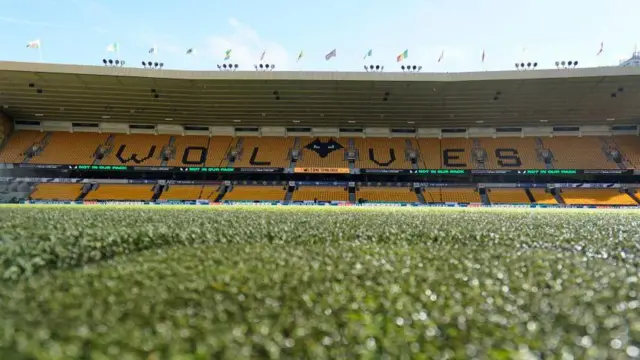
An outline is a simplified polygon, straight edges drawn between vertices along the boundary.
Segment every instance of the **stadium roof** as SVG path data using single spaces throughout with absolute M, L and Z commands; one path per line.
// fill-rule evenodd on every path
M 286 72 L 226 71 L 187 71 L 6 62 L 0 62 L 0 104 L 5 112 L 16 119 L 61 120 L 80 122 L 108 122 L 196 124 L 220 126 L 356 127 L 365 126 L 406 127 L 539 126 L 541 120 L 547 120 L 546 125 L 586 125 L 611 124 L 607 119 L 615 118 L 618 124 L 640 124 L 640 68 L 624 67 L 548 70 L 457 73 Z

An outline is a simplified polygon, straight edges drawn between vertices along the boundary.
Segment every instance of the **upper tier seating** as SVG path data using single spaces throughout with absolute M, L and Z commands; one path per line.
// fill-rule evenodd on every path
M 345 151 L 347 151 L 348 143 L 346 138 L 336 139 L 325 137 L 312 138 L 310 137 L 299 137 L 300 149 L 300 159 L 296 162 L 296 167 L 307 168 L 329 167 L 330 168 L 346 168 L 349 166 L 345 156 Z
M 345 137 L 340 138 L 314 137 L 264 137 L 192 136 L 137 134 L 114 134 L 19 131 L 13 133 L 0 152 L 0 163 L 19 163 L 25 161 L 27 150 L 36 145 L 43 145 L 28 162 L 36 164 L 89 164 L 143 166 L 158 166 L 164 164 L 172 166 L 245 167 L 289 167 L 291 163 L 291 154 L 294 149 L 300 152 L 296 167 L 349 168 L 348 153 L 353 150 L 357 158 L 353 167 L 368 168 L 411 169 L 413 165 L 407 157 L 408 151 L 416 151 L 418 168 L 435 169 L 443 168 L 456 169 L 538 169 L 546 167 L 538 152 L 548 149 L 553 158 L 550 165 L 554 168 L 585 169 L 614 169 L 618 166 L 608 158 L 603 148 L 617 147 L 633 166 L 640 168 L 640 136 L 597 137 L 593 136 L 577 137 L 475 138 L 416 139 L 404 138 L 367 138 Z M 104 158 L 96 162 L 93 156 L 98 148 L 105 152 Z M 235 161 L 230 162 L 231 154 L 236 154 Z M 202 149 L 207 148 L 205 159 Z
M 138 134 L 124 135 L 118 134 L 115 135 L 113 147 L 111 151 L 101 162 L 102 165 L 150 166 L 159 166 L 162 162 L 162 149 L 169 144 L 170 135 L 152 135 Z
M 603 145 L 598 137 L 573 137 L 561 136 L 563 137 L 546 138 L 542 139 L 545 148 L 550 149 L 555 160 L 553 163 L 554 168 L 561 169 L 613 169 L 618 168 L 613 161 L 609 161 L 602 149 Z
M 290 151 L 293 147 L 294 138 L 290 137 L 244 137 L 242 142 L 243 152 L 241 156 L 234 162 L 234 167 L 278 167 L 282 168 L 289 167 L 290 160 L 289 155 Z
M 359 157 L 356 163 L 356 168 L 378 168 L 401 169 L 411 169 L 411 162 L 405 156 L 405 149 L 410 148 L 417 149 L 417 142 L 413 139 L 409 139 L 393 138 L 389 139 L 371 138 L 354 138 L 355 147 L 358 149 Z
M 20 163 L 24 160 L 28 148 L 39 142 L 46 136 L 46 133 L 35 131 L 21 131 L 13 134 L 8 141 L 3 147 L 2 152 L 0 152 L 0 163 Z

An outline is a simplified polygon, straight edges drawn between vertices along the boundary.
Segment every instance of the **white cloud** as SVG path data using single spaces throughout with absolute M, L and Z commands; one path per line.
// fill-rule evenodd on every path
M 266 50 L 266 54 L 264 62 L 276 64 L 277 70 L 289 70 L 292 62 L 286 49 L 277 43 L 260 38 L 258 34 L 249 26 L 240 22 L 234 18 L 229 18 L 229 24 L 233 31 L 227 35 L 211 37 L 207 43 L 207 48 L 204 55 L 212 58 L 214 62 L 222 62 L 226 49 L 232 49 L 230 63 L 238 63 L 245 70 L 247 70 L 260 61 L 261 54 Z

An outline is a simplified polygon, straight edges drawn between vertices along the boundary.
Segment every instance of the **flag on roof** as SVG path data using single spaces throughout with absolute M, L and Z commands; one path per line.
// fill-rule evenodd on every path
M 229 60 L 231 55 L 232 49 L 229 49 L 225 51 L 225 55 L 224 60 Z
M 599 51 L 597 52 L 597 56 L 601 54 L 603 51 L 603 42 L 601 42 L 601 45 Z
M 329 61 L 332 57 L 336 57 L 336 49 L 333 49 L 332 51 L 325 55 L 325 60 Z
M 483 48 L 482 56 L 481 58 L 483 63 L 484 63 L 486 54 L 485 55 L 485 51 Z
M 369 49 L 368 51 L 363 58 L 364 59 L 368 58 L 366 57 L 371 57 L 372 55 L 372 49 Z
M 187 48 L 186 54 L 189 55 L 194 54 L 195 56 L 196 50 L 195 48 L 189 48 L 188 50 Z
M 297 58 L 296 62 L 300 60 L 303 56 L 304 55 L 302 50 L 301 52 L 300 50 L 300 52 Z
M 32 41 L 28 43 L 26 47 L 29 48 L 40 48 L 40 40 L 38 39 L 33 41 Z
M 111 52 L 115 52 L 119 51 L 119 44 L 118 42 L 114 42 L 114 43 L 108 45 L 106 49 L 106 51 Z
M 403 51 L 405 52 L 400 53 L 397 57 L 397 62 L 400 62 L 408 58 L 408 50 Z
M 155 44 L 153 47 L 149 49 L 148 53 L 151 54 L 157 54 L 158 52 L 158 48 Z
M 263 61 L 266 55 L 266 48 L 261 55 L 260 60 L 261 61 Z
M 438 59 L 438 63 L 442 61 L 444 56 L 444 50 L 442 50 L 440 55 Z

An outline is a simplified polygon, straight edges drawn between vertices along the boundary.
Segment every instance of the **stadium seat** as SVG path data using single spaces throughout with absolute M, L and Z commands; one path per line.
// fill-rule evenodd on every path
M 569 189 L 562 189 L 561 196 L 567 205 L 638 205 L 635 200 L 625 193 L 621 193 L 618 189 L 576 189 L 573 188 Z
M 463 169 L 467 169 L 474 168 L 474 165 L 471 159 L 472 139 L 456 138 L 441 139 L 441 150 L 440 154 L 441 160 L 441 164 L 440 168 Z
M 407 202 L 414 203 L 419 201 L 413 189 L 405 187 L 360 187 L 356 192 L 356 199 L 363 199 L 372 202 Z
M 293 192 L 292 201 L 312 201 L 316 200 L 321 201 L 348 201 L 349 195 L 345 188 L 338 186 L 302 186 Z
M 635 169 L 640 169 L 640 136 L 616 136 L 611 138 L 619 148 L 619 149 L 624 155 L 633 165 Z
M 152 185 L 113 184 L 100 184 L 98 189 L 90 191 L 85 197 L 85 200 L 92 201 L 97 201 L 101 200 L 104 201 L 111 200 L 134 201 L 147 201 L 151 200 L 154 194 Z
M 481 203 L 481 199 L 476 189 L 472 188 L 426 188 L 423 193 L 425 200 L 430 203 L 444 203 L 448 202 L 465 203 Z
M 57 132 L 52 132 L 49 142 L 40 154 L 32 158 L 31 163 L 44 164 L 79 164 L 86 165 L 91 164 L 96 160 L 93 156 L 99 146 L 105 142 L 110 134 L 92 133 L 79 133 Z
M 285 187 L 281 186 L 246 185 L 234 185 L 232 190 L 227 192 L 222 199 L 223 201 L 227 200 L 232 201 L 284 201 L 285 195 L 287 191 Z
M 489 199 L 492 204 L 529 204 L 530 202 L 529 198 L 528 198 L 524 189 L 516 189 L 497 188 L 493 189 L 487 189 Z
M 46 133 L 35 131 L 16 131 L 9 139 L 3 148 L 0 154 L 0 163 L 22 163 L 26 155 L 26 151 L 29 147 L 38 142 L 46 136 Z
M 506 138 L 480 138 L 479 141 L 483 149 L 486 150 L 487 156 L 486 169 L 539 169 L 544 168 L 544 163 L 538 160 L 536 150 L 536 145 L 535 138 L 517 138 L 510 137 Z
M 604 151 L 602 149 L 603 145 L 598 137 L 589 136 L 587 137 L 575 137 L 561 136 L 563 137 L 546 138 L 542 139 L 544 146 L 552 151 L 555 160 L 553 163 L 554 168 L 561 169 L 613 169 L 617 168 L 616 164 L 612 161 L 608 161 Z
M 276 137 L 244 137 L 242 140 L 242 155 L 234 162 L 234 167 L 275 167 L 283 168 L 288 167 L 290 163 L 289 152 L 293 148 L 294 138 Z
M 441 160 L 442 154 L 440 146 L 440 139 L 418 139 L 417 142 L 418 149 L 421 156 L 421 160 L 422 161 L 418 162 L 422 164 L 421 168 L 430 169 L 441 169 Z
M 114 144 L 111 151 L 101 162 L 102 165 L 148 166 L 159 166 L 162 162 L 162 149 L 169 144 L 170 135 L 131 134 L 133 135 L 116 134 L 114 140 Z
M 29 197 L 34 200 L 50 200 L 71 201 L 75 201 L 81 195 L 82 189 L 82 184 L 46 183 L 41 183 L 36 185 L 34 190 Z
M 535 203 L 538 204 L 558 204 L 557 200 L 555 198 L 551 193 L 547 192 L 546 193 L 546 189 L 538 188 L 531 188 L 530 191 L 535 199 Z
M 300 148 L 300 159 L 296 162 L 296 167 L 305 168 L 319 168 L 323 167 L 334 168 L 346 168 L 349 166 L 345 156 L 345 152 L 348 147 L 348 138 L 338 138 L 320 137 L 316 138 L 304 137 L 299 138 Z
M 208 136 L 175 136 L 173 145 L 175 150 L 174 157 L 167 161 L 167 166 L 177 167 L 180 166 L 185 166 L 198 167 L 205 166 L 207 160 L 200 162 L 202 155 L 206 154 L 205 160 L 209 156 L 208 152 L 209 138 Z M 183 162 L 184 159 L 187 163 Z
M 391 138 L 355 138 L 354 142 L 359 154 L 359 158 L 356 164 L 356 168 L 377 168 L 400 169 L 411 169 L 412 165 L 410 161 L 405 158 L 405 151 L 407 148 L 407 139 L 413 148 L 417 150 L 417 142 L 413 139 Z
M 203 185 L 169 185 L 162 193 L 158 200 L 195 200 L 200 199 L 201 194 L 203 189 Z

